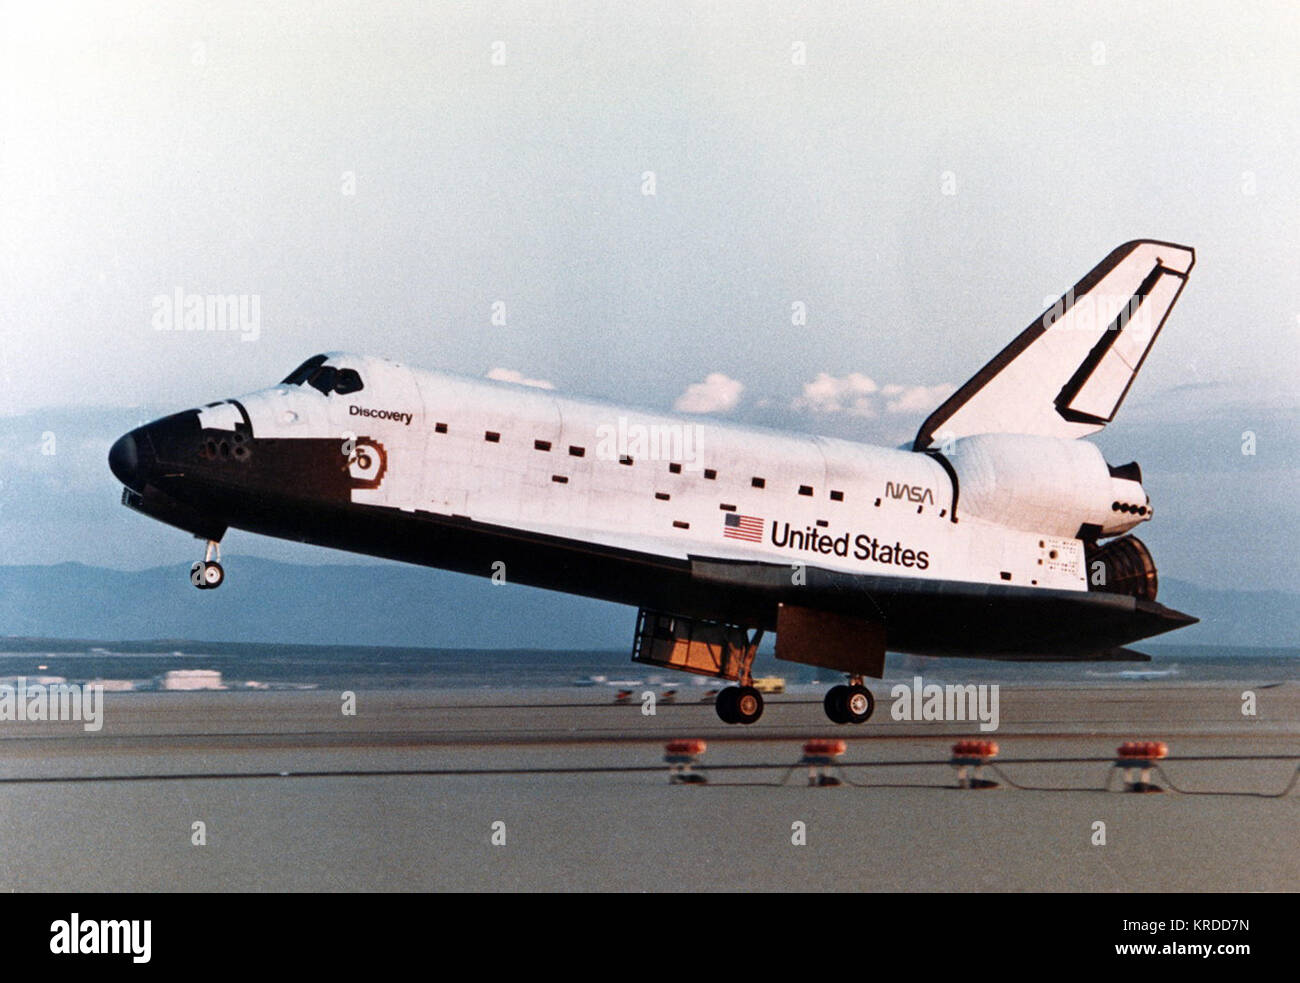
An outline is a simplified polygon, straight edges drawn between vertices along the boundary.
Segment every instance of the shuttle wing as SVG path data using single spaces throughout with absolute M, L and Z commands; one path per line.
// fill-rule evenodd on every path
M 695 556 L 691 558 L 691 579 L 716 591 L 742 591 L 749 599 L 764 598 L 770 605 L 793 604 L 877 623 L 884 627 L 889 651 L 928 655 L 1035 661 L 1142 661 L 1140 654 L 1122 646 L 1194 623 L 1197 619 L 1153 601 L 1117 593 L 1063 590 L 848 573 L 810 566 L 805 569 L 805 584 L 792 587 L 789 565 L 733 561 Z
M 1153 240 L 1134 240 L 1117 248 L 930 415 L 919 431 L 912 448 L 922 450 L 977 433 L 1009 433 L 1076 438 L 1098 431 L 1114 418 L 1183 287 L 1195 260 L 1192 248 Z

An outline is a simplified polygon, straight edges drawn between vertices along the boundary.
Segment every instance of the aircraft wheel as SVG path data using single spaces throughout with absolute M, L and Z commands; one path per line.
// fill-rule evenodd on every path
M 755 722 L 761 717 L 764 707 L 763 697 L 757 689 L 751 686 L 741 686 L 736 688 L 734 702 L 736 722 L 747 725 Z
M 842 685 L 837 685 L 830 688 L 825 694 L 823 704 L 826 715 L 833 723 L 840 724 L 849 722 L 848 710 L 846 705 L 849 687 Z
M 738 693 L 738 687 L 727 686 L 718 692 L 715 702 L 715 709 L 718 716 L 724 723 L 734 724 L 739 722 L 736 700 Z
M 870 718 L 874 710 L 874 699 L 869 689 L 859 684 L 854 684 L 846 688 L 842 701 L 846 722 L 856 724 L 862 724 Z
M 220 586 L 224 580 L 224 570 L 219 562 L 197 561 L 191 567 L 190 576 L 191 584 L 200 589 L 214 589 Z

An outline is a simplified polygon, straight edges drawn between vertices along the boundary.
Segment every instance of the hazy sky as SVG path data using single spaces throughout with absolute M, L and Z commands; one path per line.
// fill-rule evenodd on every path
M 1300 583 L 1295 557 L 1297 340 L 1300 335 L 1300 14 L 1293 4 L 755 4 L 678 2 L 514 4 L 39 4 L 4 3 L 0 40 L 0 467 L 0 563 L 81 559 L 123 565 L 190 559 L 183 536 L 125 514 L 103 460 L 113 427 L 271 384 L 314 351 L 351 348 L 474 375 L 507 369 L 570 391 L 655 407 L 711 408 L 738 419 L 898 444 L 938 402 L 1115 246 L 1134 237 L 1166 238 L 1198 249 L 1193 276 L 1117 423 L 1101 442 L 1112 461 L 1141 460 L 1160 510 L 1149 534 L 1189 579 Z M 259 336 L 154 330 L 154 298 L 176 291 L 257 296 Z M 1236 557 L 1206 571 L 1202 538 Z M 1256 457 L 1240 455 L 1243 431 L 1261 435 Z M 59 453 L 39 455 L 44 433 L 57 433 Z M 239 549 L 270 550 L 237 533 Z

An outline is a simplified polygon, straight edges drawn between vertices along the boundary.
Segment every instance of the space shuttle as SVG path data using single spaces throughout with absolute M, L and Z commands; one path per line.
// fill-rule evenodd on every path
M 277 385 L 168 416 L 124 434 L 111 448 L 108 460 L 128 507 L 207 541 L 204 558 L 191 566 L 192 584 L 205 591 L 221 586 L 220 541 L 232 529 L 602 599 L 638 608 L 632 647 L 634 661 L 725 680 L 715 708 L 726 723 L 752 724 L 764 710 L 751 670 L 764 633 L 775 633 L 775 657 L 844 674 L 825 694 L 825 713 L 834 723 L 862 724 L 875 707 L 867 680 L 882 678 L 886 652 L 1014 660 L 1145 661 L 1129 644 L 1197 621 L 1157 602 L 1157 570 L 1149 549 L 1132 532 L 1155 514 L 1137 463 L 1110 465 L 1089 438 L 1114 419 L 1193 269 L 1192 248 L 1141 239 L 1116 249 L 928 416 L 911 444 L 897 449 L 631 409 L 532 387 L 428 371 L 368 355 L 333 352 L 309 358 Z

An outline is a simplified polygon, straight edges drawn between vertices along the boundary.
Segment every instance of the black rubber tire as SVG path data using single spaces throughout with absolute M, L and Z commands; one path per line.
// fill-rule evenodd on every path
M 846 722 L 858 725 L 866 722 L 873 714 L 875 703 L 874 698 L 869 689 L 859 684 L 855 684 L 845 688 L 845 692 L 842 702 Z M 854 703 L 861 704 L 865 698 L 865 708 L 854 710 Z
M 733 705 L 737 723 L 747 725 L 756 722 L 762 715 L 764 707 L 763 697 L 757 689 L 751 686 L 740 686 L 735 689 L 736 694 Z
M 202 561 L 197 561 L 191 566 L 190 573 L 190 581 L 192 585 L 198 589 L 208 589 L 204 576 L 205 563 Z
M 220 563 L 214 561 L 205 563 L 203 573 L 203 578 L 207 589 L 217 589 L 224 581 L 224 570 Z
M 840 724 L 847 723 L 849 718 L 845 703 L 848 693 L 848 687 L 843 685 L 837 685 L 830 688 L 824 696 L 823 704 L 826 715 L 833 723 Z
M 722 689 L 717 695 L 715 702 L 715 710 L 718 716 L 724 723 L 731 724 L 739 723 L 739 719 L 736 704 L 738 688 L 733 686 L 729 686 Z

